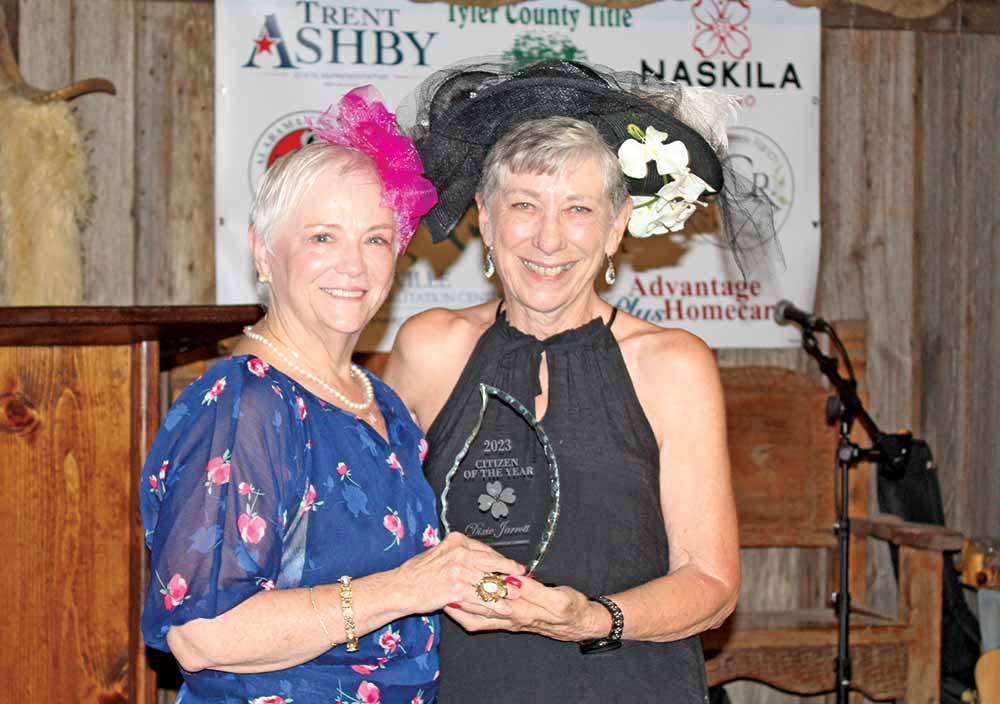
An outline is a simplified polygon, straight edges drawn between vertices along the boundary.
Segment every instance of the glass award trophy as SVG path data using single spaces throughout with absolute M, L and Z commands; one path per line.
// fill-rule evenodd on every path
M 489 545 L 503 554 L 525 565 L 529 574 L 533 573 L 544 555 L 554 534 L 560 511 L 560 488 L 557 461 L 550 442 L 540 423 L 525 406 L 505 391 L 480 383 L 481 403 L 479 415 L 470 434 L 447 474 L 441 498 L 441 519 L 445 534 L 456 530 Z

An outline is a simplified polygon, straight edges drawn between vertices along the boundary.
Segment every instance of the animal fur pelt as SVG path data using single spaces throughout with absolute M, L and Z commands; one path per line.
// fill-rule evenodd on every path
M 83 299 L 82 266 L 80 232 L 88 219 L 93 198 L 93 189 L 87 168 L 87 156 L 84 137 L 70 106 L 62 101 L 36 102 L 10 91 L 0 93 L 0 219 L 0 245 L 3 249 L 3 278 L 0 293 L 7 305 L 78 305 Z

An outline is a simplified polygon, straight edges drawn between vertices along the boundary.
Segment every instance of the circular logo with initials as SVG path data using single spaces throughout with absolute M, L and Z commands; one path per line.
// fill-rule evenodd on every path
M 775 231 L 779 232 L 787 220 L 792 209 L 795 194 L 793 173 L 790 161 L 776 141 L 763 132 L 747 127 L 734 127 L 729 130 L 730 162 L 737 172 L 749 180 L 767 195 L 774 205 L 775 211 Z
M 315 137 L 308 127 L 307 118 L 316 118 L 321 114 L 317 111 L 307 110 L 287 114 L 275 120 L 261 133 L 254 145 L 251 155 L 249 167 L 249 181 L 251 193 L 255 192 L 259 181 L 268 167 L 283 155 L 296 150 L 314 141 Z

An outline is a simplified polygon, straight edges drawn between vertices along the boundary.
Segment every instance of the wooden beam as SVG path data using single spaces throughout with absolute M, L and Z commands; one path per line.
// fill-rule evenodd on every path
M 2 29 L 6 31 L 9 41 L 14 61 L 17 62 L 18 54 L 19 0 L 0 0 L 0 19 L 3 25 Z
M 822 25 L 826 29 L 901 30 L 931 32 L 958 32 L 974 34 L 1000 34 L 1000 4 L 993 0 L 965 0 L 952 4 L 939 14 L 925 18 L 902 18 L 843 0 L 828 0 L 822 10 Z

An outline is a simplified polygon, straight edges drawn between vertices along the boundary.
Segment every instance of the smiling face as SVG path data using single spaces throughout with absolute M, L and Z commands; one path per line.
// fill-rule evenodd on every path
M 395 268 L 395 231 L 393 211 L 381 205 L 381 186 L 374 168 L 369 165 L 344 172 L 334 164 L 323 169 L 282 219 L 273 226 L 270 249 L 261 237 L 254 235 L 253 244 L 257 268 L 271 283 L 271 306 L 276 316 L 321 337 L 336 333 L 357 336 L 381 306 L 391 290 Z
M 526 173 L 506 175 L 502 183 L 486 204 L 479 200 L 481 229 L 484 243 L 493 247 L 493 257 L 509 306 L 522 306 L 529 311 L 551 317 L 582 305 L 596 294 L 594 288 L 595 277 L 618 247 L 630 209 L 627 205 L 613 214 L 600 165 L 595 158 L 587 158 L 577 163 L 569 163 L 561 170 L 552 174 Z

